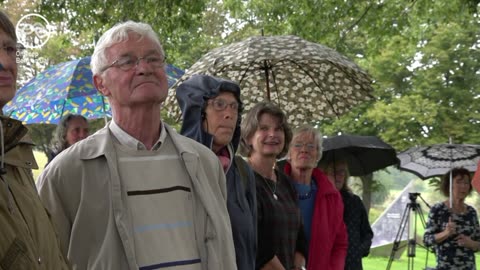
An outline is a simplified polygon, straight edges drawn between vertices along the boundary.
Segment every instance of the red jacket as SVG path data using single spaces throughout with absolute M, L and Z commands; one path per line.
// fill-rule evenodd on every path
M 343 270 L 348 246 L 348 237 L 346 227 L 343 220 L 343 212 L 344 207 L 341 195 L 323 172 L 319 168 L 314 168 L 312 175 L 318 188 L 316 196 L 313 216 L 312 221 L 311 236 L 308 254 L 309 253 L 307 270 Z M 287 175 L 291 175 L 291 165 L 286 163 L 284 170 Z

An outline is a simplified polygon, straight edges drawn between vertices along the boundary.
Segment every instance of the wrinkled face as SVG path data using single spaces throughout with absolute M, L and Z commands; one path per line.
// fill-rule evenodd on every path
M 248 141 L 248 144 L 251 145 L 252 149 L 251 155 L 258 155 L 270 157 L 277 157 L 282 151 L 285 145 L 285 132 L 282 126 L 279 118 L 267 113 L 263 113 L 260 117 L 258 126 L 255 132 Z
M 318 146 L 316 141 L 314 135 L 310 133 L 305 132 L 296 135 L 292 140 L 289 149 L 289 160 L 293 168 L 304 169 L 308 169 L 315 168 L 317 164 L 319 154 L 318 151 Z
M 470 191 L 471 186 L 470 185 L 470 177 L 467 175 L 456 175 L 452 180 L 453 187 L 452 188 L 453 198 L 456 199 L 465 199 L 468 195 Z
M 86 138 L 89 134 L 89 130 L 88 123 L 82 118 L 72 118 L 68 123 L 66 135 L 66 139 L 68 146 L 70 146 L 75 143 Z
M 164 58 L 158 45 L 147 37 L 140 39 L 139 35 L 135 33 L 130 33 L 126 41 L 114 44 L 106 50 L 107 63 L 114 63 L 115 60 L 118 63 L 126 63 L 125 59 L 130 58 L 130 63 L 142 58 L 138 63 L 128 70 L 124 70 L 120 66 L 114 65 L 108 68 L 101 74 L 94 75 L 94 81 L 97 88 L 101 93 L 109 98 L 113 110 L 117 110 L 124 107 L 132 108 L 139 105 L 153 104 L 154 105 L 162 103 L 166 98 L 168 91 L 168 82 L 164 66 L 158 66 L 158 62 L 152 62 L 155 60 Z
M 339 164 L 335 164 L 335 166 L 330 166 L 326 172 L 327 175 L 329 180 L 334 184 L 337 190 L 341 190 L 345 183 L 347 179 L 346 180 L 348 173 L 348 168 L 346 163 L 337 163 Z
M 231 142 L 235 129 L 238 117 L 238 103 L 233 93 L 229 92 L 220 92 L 220 94 L 214 98 L 208 100 L 205 110 L 205 117 L 202 124 L 205 131 L 213 136 L 213 142 L 212 149 L 215 153 Z
M 14 97 L 16 90 L 17 69 L 16 56 L 16 44 L 14 40 L 6 34 L 7 33 L 0 28 L 0 62 L 1 66 L 0 71 L 0 109 Z

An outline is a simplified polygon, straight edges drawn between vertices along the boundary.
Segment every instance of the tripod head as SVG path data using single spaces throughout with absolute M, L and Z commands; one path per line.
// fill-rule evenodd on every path
M 415 203 L 418 196 L 420 196 L 420 193 L 409 193 L 409 198 L 412 203 Z

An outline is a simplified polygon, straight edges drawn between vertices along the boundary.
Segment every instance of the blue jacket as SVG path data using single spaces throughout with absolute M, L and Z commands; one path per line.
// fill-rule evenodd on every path
M 235 83 L 227 80 L 205 75 L 195 75 L 185 81 L 177 87 L 176 94 L 177 99 L 182 112 L 183 123 L 181 129 L 181 134 L 200 142 L 212 150 L 213 136 L 203 130 L 202 125 L 206 103 L 210 99 L 215 97 L 222 91 L 232 92 L 240 103 L 239 110 L 239 115 L 232 140 L 227 147 L 231 159 L 230 164 L 226 172 L 227 186 L 227 207 L 230 217 L 231 222 L 236 255 L 236 259 L 238 270 L 251 270 L 255 269 L 256 248 L 256 228 L 257 224 L 256 217 L 256 213 L 257 209 L 256 204 L 255 177 L 253 171 L 245 162 L 239 164 L 235 161 L 234 156 L 240 141 L 241 106 L 240 97 L 240 87 Z M 240 173 L 239 166 L 245 166 L 245 174 Z M 248 179 L 240 179 L 245 176 Z

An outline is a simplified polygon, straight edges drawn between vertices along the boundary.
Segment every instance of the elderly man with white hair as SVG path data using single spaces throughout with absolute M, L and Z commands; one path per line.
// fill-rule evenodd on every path
M 191 270 L 236 269 L 231 227 L 226 205 L 226 182 L 223 169 L 217 157 L 206 147 L 177 133 L 162 121 L 160 111 L 168 90 L 164 52 L 157 36 L 149 25 L 130 21 L 116 25 L 107 31 L 99 40 L 92 57 L 92 68 L 95 86 L 108 99 L 112 109 L 113 120 L 96 133 L 69 148 L 56 157 L 39 178 L 38 186 L 40 195 L 59 230 L 62 248 L 76 269 L 186 269 Z

